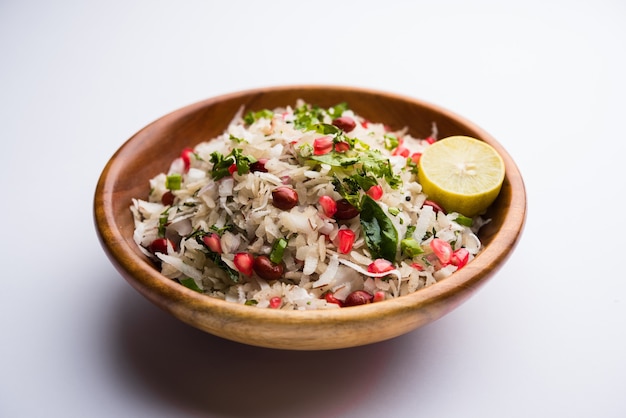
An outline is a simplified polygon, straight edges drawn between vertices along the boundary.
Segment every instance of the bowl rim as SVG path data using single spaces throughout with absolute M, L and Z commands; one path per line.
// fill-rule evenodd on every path
M 251 319 L 271 323 L 290 324 L 295 327 L 326 321 L 336 323 L 350 323 L 402 312 L 409 313 L 426 307 L 440 304 L 452 297 L 458 297 L 458 302 L 444 311 L 438 317 L 451 310 L 473 291 L 482 285 L 485 278 L 492 275 L 508 258 L 520 239 L 526 220 L 526 195 L 525 186 L 519 170 L 510 155 L 494 137 L 471 121 L 445 108 L 421 99 L 397 93 L 368 88 L 325 84 L 298 84 L 254 88 L 217 95 L 182 107 L 160 117 L 139 130 L 121 145 L 107 162 L 98 180 L 94 196 L 93 216 L 99 240 L 107 255 L 116 268 L 131 285 L 143 293 L 147 291 L 167 300 L 165 308 L 175 313 L 179 308 L 176 304 L 184 300 L 186 306 L 199 314 L 208 312 L 218 315 L 226 315 L 234 321 L 245 321 Z M 310 310 L 284 310 L 262 309 L 219 299 L 196 292 L 162 275 L 147 258 L 141 258 L 128 244 L 118 227 L 113 210 L 113 193 L 122 162 L 142 136 L 202 108 L 224 100 L 253 95 L 290 90 L 305 90 L 328 89 L 336 91 L 357 91 L 392 98 L 427 107 L 480 133 L 481 139 L 493 146 L 500 154 L 505 162 L 506 178 L 511 184 L 512 193 L 508 213 L 499 230 L 494 233 L 492 240 L 498 242 L 498 246 L 489 245 L 481 250 L 474 260 L 461 269 L 445 279 L 407 295 L 375 303 L 338 309 Z

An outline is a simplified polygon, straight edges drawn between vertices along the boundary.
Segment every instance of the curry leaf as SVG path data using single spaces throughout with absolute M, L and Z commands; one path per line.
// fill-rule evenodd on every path
M 190 278 L 186 277 L 188 278 L 183 278 L 179 279 L 179 282 L 184 286 L 188 288 L 197 292 L 202 293 L 202 289 L 198 286 L 194 279 Z
M 398 234 L 392 222 L 378 203 L 368 196 L 364 195 L 361 205 L 360 220 L 361 226 L 365 239 L 367 245 L 373 258 L 384 258 L 391 262 L 395 261 L 398 243 Z

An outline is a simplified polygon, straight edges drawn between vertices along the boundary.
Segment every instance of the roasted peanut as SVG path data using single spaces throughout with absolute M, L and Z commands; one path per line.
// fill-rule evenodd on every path
M 289 210 L 297 205 L 298 201 L 298 196 L 297 192 L 293 189 L 287 186 L 280 186 L 272 191 L 273 203 L 274 206 L 282 210 Z
M 253 265 L 253 269 L 258 276 L 266 280 L 277 280 L 281 278 L 284 272 L 284 267 L 282 263 L 274 263 L 270 260 L 268 256 L 264 255 L 260 255 L 255 258 Z

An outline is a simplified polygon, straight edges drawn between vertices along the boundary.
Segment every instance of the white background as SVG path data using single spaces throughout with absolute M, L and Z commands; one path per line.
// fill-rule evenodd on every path
M 0 417 L 626 417 L 626 360 L 625 187 L 626 3 L 618 0 L 540 1 L 340 1 L 62 1 L 0 1 L 0 183 L 2 187 L 0 275 Z M 474 298 L 441 320 L 397 339 L 359 348 L 322 352 L 277 351 L 240 345 L 202 333 L 166 315 L 135 292 L 112 267 L 97 241 L 92 215 L 93 191 L 106 161 L 126 139 L 153 120 L 177 108 L 216 95 L 256 86 L 327 83 L 379 89 L 431 101 L 465 116 L 495 136 L 515 159 L 524 177 L 528 195 L 528 221 L 522 240 L 507 264 Z

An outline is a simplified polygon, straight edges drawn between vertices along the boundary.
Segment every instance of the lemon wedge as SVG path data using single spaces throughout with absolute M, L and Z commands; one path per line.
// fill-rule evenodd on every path
M 456 212 L 468 217 L 472 217 L 483 213 L 493 202 L 499 194 L 505 175 L 505 167 L 502 158 L 492 146 L 480 140 L 466 136 L 452 136 L 442 139 L 427 147 L 422 154 L 418 164 L 418 178 L 428 199 L 435 201 L 449 212 Z

